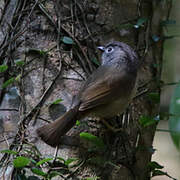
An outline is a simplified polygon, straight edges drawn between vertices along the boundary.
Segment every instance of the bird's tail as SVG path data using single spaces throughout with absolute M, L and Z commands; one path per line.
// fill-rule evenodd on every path
M 65 135 L 75 124 L 76 122 L 76 117 L 78 112 L 78 108 L 76 107 L 72 109 L 71 109 L 62 116 L 53 122 L 49 124 L 43 126 L 37 129 L 37 133 L 39 137 L 41 137 L 42 140 L 49 145 L 54 147 L 60 144 L 60 140 L 61 136 Z

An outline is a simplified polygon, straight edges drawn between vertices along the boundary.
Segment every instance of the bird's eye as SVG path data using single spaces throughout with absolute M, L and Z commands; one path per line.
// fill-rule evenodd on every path
M 114 49 L 114 48 L 110 46 L 110 48 L 109 46 L 106 50 L 106 53 L 111 53 Z

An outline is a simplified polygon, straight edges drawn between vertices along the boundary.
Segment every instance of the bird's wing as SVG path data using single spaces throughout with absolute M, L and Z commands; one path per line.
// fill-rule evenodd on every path
M 109 67 L 99 67 L 97 71 L 92 74 L 94 75 L 90 77 L 87 81 L 82 89 L 80 97 L 80 104 L 79 111 L 83 111 L 86 110 L 105 104 L 109 103 L 113 101 L 122 96 L 126 96 L 126 95 L 131 88 L 126 87 L 129 86 L 133 83 L 128 84 L 127 74 L 123 68 L 119 70 L 113 69 Z

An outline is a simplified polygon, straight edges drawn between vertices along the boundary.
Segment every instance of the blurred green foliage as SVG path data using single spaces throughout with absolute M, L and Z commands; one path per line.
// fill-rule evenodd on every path
M 170 106 L 170 114 L 172 114 L 172 116 L 170 116 L 169 121 L 169 127 L 171 136 L 174 143 L 178 150 L 180 150 L 180 82 L 176 87 L 172 96 Z

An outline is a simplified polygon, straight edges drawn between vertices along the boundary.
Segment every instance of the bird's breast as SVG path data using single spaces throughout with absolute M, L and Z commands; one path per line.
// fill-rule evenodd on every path
M 90 116 L 93 116 L 101 118 L 110 118 L 116 115 L 121 114 L 125 111 L 129 104 L 132 100 L 135 95 L 136 91 L 136 87 L 133 87 L 135 88 L 130 92 L 131 93 L 126 96 L 118 98 L 110 103 L 102 105 L 98 107 L 97 107 L 93 109 L 95 110 L 91 111 Z

